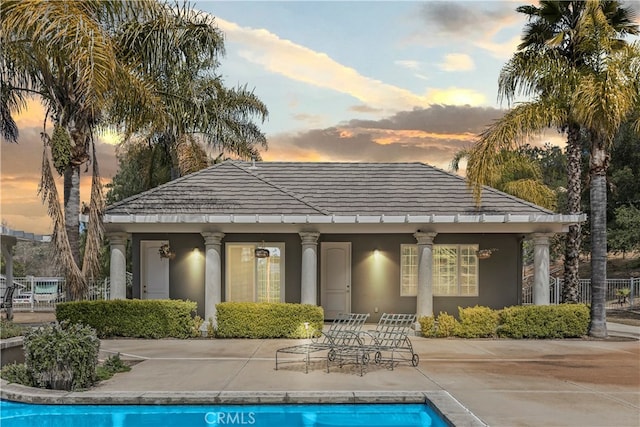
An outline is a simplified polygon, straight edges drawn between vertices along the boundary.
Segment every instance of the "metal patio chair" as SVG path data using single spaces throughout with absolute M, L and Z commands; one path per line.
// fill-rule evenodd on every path
M 360 369 L 360 376 L 364 374 L 364 368 L 370 361 L 370 353 L 374 355 L 373 359 L 376 364 L 387 362 L 393 371 L 395 364 L 404 361 L 410 362 L 412 366 L 417 367 L 419 363 L 419 355 L 414 352 L 409 336 L 416 318 L 415 314 L 399 314 L 383 313 L 377 325 L 375 330 L 359 332 L 358 339 L 344 345 L 338 345 L 330 350 L 327 359 L 327 373 L 331 363 L 336 363 L 341 367 L 348 363 L 355 363 Z
M 284 361 L 278 359 L 280 354 L 295 354 L 304 356 L 303 360 L 305 364 L 305 373 L 308 373 L 309 363 L 310 365 L 311 354 L 324 351 L 328 352 L 332 349 L 338 346 L 348 346 L 359 340 L 359 334 L 363 325 L 369 316 L 369 314 L 355 313 L 340 313 L 333 321 L 327 331 L 321 332 L 319 337 L 312 337 L 308 343 L 276 349 L 276 365 L 275 369 L 278 370 L 279 364 L 288 363 L 295 363 L 300 361 L 299 359 L 293 360 L 288 359 Z

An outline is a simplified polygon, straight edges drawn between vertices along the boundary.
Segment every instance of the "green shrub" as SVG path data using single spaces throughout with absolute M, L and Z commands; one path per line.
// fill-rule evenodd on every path
M 4 366 L 0 372 L 0 377 L 5 380 L 11 383 L 15 383 L 27 386 L 33 386 L 33 379 L 25 363 L 12 363 Z
M 23 335 L 24 331 L 23 327 L 19 325 L 4 319 L 0 319 L 0 339 L 5 339 Z
M 490 337 L 495 336 L 499 320 L 499 316 L 497 312 L 487 307 L 476 306 L 464 308 L 458 307 L 459 313 L 459 322 L 456 327 L 455 331 L 455 335 L 460 337 L 467 338 Z
M 456 329 L 458 323 L 456 319 L 452 316 L 444 312 L 440 312 L 437 318 L 436 337 L 448 337 L 453 335 Z
M 61 303 L 56 305 L 56 317 L 58 321 L 66 321 L 88 325 L 96 329 L 98 336 L 102 338 L 116 336 L 142 338 L 188 338 L 193 336 L 195 323 L 194 318 L 197 303 L 183 300 L 98 300 Z
M 78 324 L 69 324 L 65 322 L 31 330 L 24 336 L 25 361 L 27 369 L 33 380 L 34 386 L 59 390 L 72 390 L 90 387 L 95 382 L 100 342 L 93 328 Z
M 114 374 L 122 372 L 127 372 L 132 369 L 122 361 L 118 352 L 118 354 L 109 357 L 104 361 L 102 365 L 97 367 L 97 379 L 100 381 L 105 380 L 111 378 Z
M 285 303 L 244 303 L 224 302 L 217 305 L 217 327 L 216 336 L 220 338 L 303 338 L 322 330 L 323 324 L 323 309 L 314 305 Z M 308 329 L 304 326 L 308 322 Z
M 516 306 L 503 309 L 500 313 L 500 325 L 498 329 L 498 335 L 502 337 L 519 338 L 555 338 L 578 337 L 586 335 L 590 317 L 588 306 L 581 304 L 562 304 L 551 306 Z
M 436 333 L 435 326 L 435 320 L 433 316 L 423 316 L 418 319 L 419 324 L 420 322 L 422 336 L 427 337 L 434 337 Z

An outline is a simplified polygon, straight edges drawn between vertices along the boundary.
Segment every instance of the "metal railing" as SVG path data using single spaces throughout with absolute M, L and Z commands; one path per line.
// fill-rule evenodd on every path
M 62 302 L 66 300 L 66 280 L 62 277 L 41 277 L 28 276 L 24 277 L 14 277 L 13 281 L 15 288 L 12 301 L 14 311 L 50 311 L 54 310 L 57 303 Z M 88 291 L 84 299 L 87 300 L 106 300 L 110 299 L 110 277 L 96 280 L 90 280 L 88 286 Z M 5 276 L 0 276 L 0 298 L 4 296 L 7 286 Z M 126 287 L 132 286 L 132 273 L 126 272 Z
M 617 308 L 633 307 L 640 295 L 640 278 L 631 278 L 627 279 L 606 279 L 606 308 L 610 309 Z M 559 304 L 562 300 L 562 296 L 563 278 L 550 277 L 549 282 L 550 304 Z M 578 292 L 579 296 L 579 302 L 587 304 L 591 304 L 591 283 L 590 279 L 580 279 Z M 522 295 L 524 305 L 533 304 L 533 284 L 528 281 L 523 284 Z M 620 291 L 627 288 L 629 292 L 627 296 L 623 296 Z

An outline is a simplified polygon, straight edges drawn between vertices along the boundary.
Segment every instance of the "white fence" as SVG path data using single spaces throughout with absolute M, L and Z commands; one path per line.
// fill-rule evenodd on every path
M 640 296 L 640 278 L 631 278 L 627 279 L 607 279 L 606 283 L 607 287 L 606 294 L 606 308 L 622 308 L 634 306 Z M 551 304 L 559 304 L 562 300 L 562 295 L 563 279 L 560 278 L 550 277 L 550 300 Z M 590 279 L 580 279 L 579 284 L 579 302 L 589 304 L 591 303 L 591 286 Z M 523 285 L 523 304 L 533 304 L 533 286 L 531 281 L 526 281 Z M 623 289 L 629 289 L 629 295 L 625 297 L 621 296 L 618 291 Z
M 15 287 L 12 300 L 14 311 L 50 311 L 55 309 L 55 305 L 66 300 L 66 280 L 62 277 L 41 277 L 27 276 L 25 277 L 15 277 L 13 282 Z M 90 281 L 87 294 L 85 300 L 105 300 L 110 298 L 110 280 L 107 276 L 105 279 Z M 5 276 L 0 276 L 0 298 L 4 297 L 7 287 Z M 132 283 L 132 274 L 127 272 L 127 287 L 130 287 Z

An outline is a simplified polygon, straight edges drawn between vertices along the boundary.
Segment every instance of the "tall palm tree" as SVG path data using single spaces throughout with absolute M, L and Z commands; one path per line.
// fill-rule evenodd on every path
M 472 183 L 482 183 L 488 173 L 496 167 L 493 155 L 499 148 L 512 147 L 525 135 L 550 126 L 561 127 L 572 121 L 586 129 L 591 139 L 591 183 L 592 207 L 598 209 L 603 196 L 600 191 L 600 184 L 605 185 L 603 171 L 606 175 L 606 151 L 611 135 L 631 110 L 638 107 L 637 45 L 625 46 L 618 37 L 620 31 L 611 24 L 610 13 L 611 2 L 590 1 L 585 6 L 576 25 L 573 47 L 581 62 L 576 65 L 569 62 L 567 57 L 552 50 L 540 52 L 540 56 L 545 58 L 529 70 L 522 82 L 536 93 L 533 101 L 517 105 L 483 133 L 470 158 L 471 170 L 469 174 Z M 592 241 L 592 283 L 592 320 L 589 333 L 594 336 L 606 336 L 606 319 L 604 309 L 604 278 L 606 263 L 606 231 L 601 223 L 604 219 L 592 210 L 592 234 L 596 232 L 596 239 Z M 636 26 L 624 31 L 638 31 Z M 478 184 L 475 184 L 476 195 L 479 196 Z M 601 114 L 596 119 L 594 113 Z M 626 10 L 629 17 L 632 11 Z
M 516 93 L 528 96 L 534 94 L 545 96 L 550 87 L 555 86 L 555 82 L 544 82 L 547 77 L 555 80 L 556 76 L 546 73 L 541 76 L 537 71 L 546 67 L 545 61 L 555 61 L 554 56 L 559 54 L 565 61 L 565 66 L 574 69 L 584 63 L 583 53 L 576 47 L 577 28 L 586 6 L 585 1 L 569 1 L 547 0 L 540 2 L 539 6 L 521 6 L 515 10 L 528 16 L 529 21 L 524 32 L 522 42 L 518 47 L 518 51 L 502 70 L 499 81 L 499 93 L 501 98 L 506 99 L 511 103 Z M 569 109 L 566 122 L 555 125 L 567 133 L 567 214 L 578 214 L 581 210 L 581 160 L 583 148 L 581 141 L 581 129 Z M 577 302 L 579 285 L 578 267 L 581 238 L 580 224 L 570 225 L 566 236 L 564 268 L 563 302 Z M 621 7 L 618 1 L 603 1 L 600 8 L 615 31 L 613 35 L 618 47 L 625 45 L 622 37 L 628 34 L 638 34 L 637 25 L 633 23 L 631 10 Z M 575 85 L 575 80 L 569 81 L 565 95 L 570 96 Z M 563 100 L 565 107 L 569 108 L 569 103 Z
M 607 337 L 605 302 L 606 298 L 606 278 L 607 232 L 606 224 L 607 198 L 606 177 L 609 164 L 609 152 L 615 136 L 622 123 L 640 109 L 640 43 L 635 43 L 620 49 L 616 42 L 614 29 L 609 23 L 603 9 L 593 1 L 588 3 L 578 29 L 578 36 L 583 39 L 578 47 L 585 56 L 584 72 L 573 98 L 577 118 L 589 132 L 591 136 L 590 157 L 591 256 L 591 286 L 592 290 L 590 336 Z M 640 118 L 635 123 L 636 130 L 640 130 Z
M 0 4 L 2 52 L 0 56 L 0 71 L 3 93 L 0 98 L 3 124 L 3 135 L 11 141 L 16 141 L 18 136 L 11 114 L 24 109 L 28 97 L 35 96 L 45 104 L 48 118 L 53 122 L 53 131 L 50 136 L 45 129 L 42 134 L 44 143 L 43 166 L 40 192 L 54 223 L 53 233 L 55 245 L 69 283 L 67 291 L 72 299 L 81 297 L 86 286 L 86 278 L 97 272 L 97 254 L 101 245 L 102 235 L 100 216 L 102 200 L 93 135 L 94 128 L 102 121 L 102 112 L 113 93 L 125 89 L 131 95 L 148 101 L 150 97 L 139 77 L 118 61 L 111 33 L 114 26 L 148 13 L 160 13 L 161 9 L 155 1 L 123 2 L 115 0 L 101 0 L 77 2 L 53 2 L 33 0 L 4 1 Z M 84 258 L 81 264 L 79 245 L 80 173 L 82 165 L 92 164 L 92 185 L 90 205 L 90 219 Z M 61 209 L 49 158 L 64 177 L 64 211 Z

